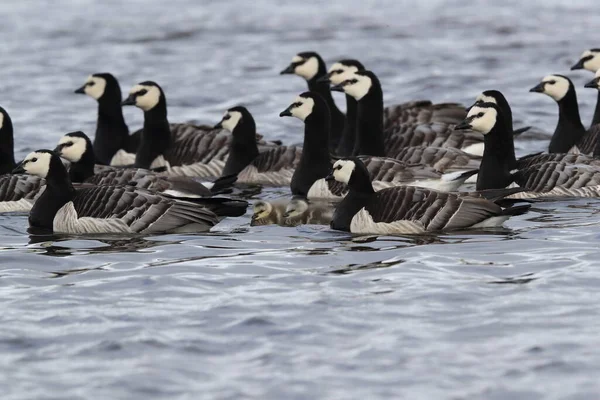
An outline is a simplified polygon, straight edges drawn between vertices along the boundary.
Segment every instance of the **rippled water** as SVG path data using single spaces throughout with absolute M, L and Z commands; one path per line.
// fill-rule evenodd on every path
M 0 387 L 3 399 L 103 399 L 107 398 L 230 399 L 595 399 L 599 398 L 600 259 L 600 200 L 586 199 L 535 204 L 530 214 L 509 220 L 506 229 L 414 237 L 353 237 L 320 227 L 249 227 L 249 216 L 225 220 L 209 235 L 139 237 L 131 240 L 115 237 L 28 237 L 26 215 L 0 215 Z M 242 102 L 255 114 L 260 132 L 288 143 L 302 141 L 302 123 L 277 116 L 305 86 L 301 78 L 277 75 L 297 51 L 316 50 L 329 62 L 344 57 L 357 57 L 382 77 L 387 104 L 420 98 L 470 103 L 478 92 L 491 88 L 501 89 L 512 103 L 517 124 L 535 126 L 516 143 L 520 155 L 543 149 L 556 121 L 556 106 L 550 98 L 526 91 L 548 73 L 568 73 L 577 85 L 584 121 L 590 122 L 596 93 L 581 87 L 592 75 L 567 70 L 585 48 L 598 47 L 596 1 L 526 1 L 347 1 L 343 2 L 219 1 L 74 1 L 1 2 L 0 103 L 12 114 L 18 156 L 41 146 L 53 147 L 64 132 L 81 129 L 92 134 L 96 110 L 92 99 L 72 94 L 90 73 L 109 71 L 118 76 L 125 90 L 138 81 L 154 79 L 166 90 L 171 122 L 193 119 L 216 123 L 226 108 Z M 140 110 L 125 110 L 130 129 L 143 123 Z

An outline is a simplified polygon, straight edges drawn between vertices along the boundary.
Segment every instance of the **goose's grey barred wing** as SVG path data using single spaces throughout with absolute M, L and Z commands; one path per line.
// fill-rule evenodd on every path
M 238 182 L 282 186 L 289 185 L 291 181 L 294 171 L 300 160 L 302 149 L 296 146 L 273 146 L 263 151 L 254 159 L 252 163 L 238 174 Z
M 408 125 L 414 126 L 427 123 L 438 122 L 452 124 L 456 124 L 462 121 L 466 116 L 466 111 L 464 106 L 456 103 L 448 103 L 432 104 L 431 101 L 424 100 L 422 101 L 413 101 L 384 108 L 384 130 L 393 126 Z
M 439 179 L 441 174 L 430 167 L 419 165 L 411 165 L 394 159 L 383 157 L 359 156 L 367 168 L 371 181 L 394 182 L 407 182 L 422 179 Z
M 390 224 L 400 221 L 405 221 L 411 224 L 415 232 L 424 231 L 449 230 L 458 229 L 472 226 L 482 222 L 487 219 L 502 214 L 502 207 L 484 199 L 465 197 L 459 197 L 453 194 L 435 191 L 416 187 L 402 186 L 388 189 L 376 193 L 372 200 L 365 208 L 375 222 Z
M 171 147 L 165 157 L 171 166 L 176 166 L 187 165 L 197 163 L 208 163 L 213 160 L 217 160 L 224 161 L 228 154 L 231 141 L 231 134 L 222 129 L 213 129 L 209 130 L 201 129 L 193 125 L 183 124 L 172 124 L 172 133 L 174 130 L 178 133 L 173 135 Z
M 45 180 L 36 176 L 17 174 L 5 174 L 0 176 L 0 212 L 6 212 L 29 211 L 35 200 L 41 193 L 45 186 Z
M 191 203 L 172 199 L 144 190 L 137 189 L 130 186 L 95 186 L 77 189 L 73 201 L 61 209 L 55 218 L 55 230 L 75 233 L 106 232 L 109 226 L 109 231 L 118 232 L 148 233 L 161 232 L 174 232 L 186 227 L 192 227 L 197 231 L 206 230 L 218 223 L 218 217 L 209 210 Z
M 600 159 L 582 154 L 562 153 L 539 153 L 530 155 L 519 158 L 517 161 L 517 165 L 520 170 L 536 164 L 551 162 L 559 162 L 571 164 L 582 164 L 600 167 Z
M 536 164 L 516 172 L 513 176 L 516 183 L 529 191 L 540 193 L 548 192 L 557 187 L 564 189 L 575 189 L 600 185 L 600 168 L 595 166 L 580 164 L 571 164 L 560 162 L 548 162 L 541 164 Z
M 587 130 L 581 141 L 576 145 L 581 153 L 589 155 L 598 154 L 596 147 L 600 152 L 600 146 L 599 148 L 600 140 L 600 123 L 592 126 Z
M 413 146 L 400 149 L 396 154 L 390 156 L 391 158 L 411 164 L 416 164 L 429 166 L 438 171 L 443 172 L 461 169 L 474 169 L 479 167 L 481 161 L 481 157 L 467 153 L 459 149 L 448 147 L 445 148 L 439 147 Z
M 427 146 L 447 148 L 447 147 L 461 149 L 471 154 L 481 155 L 483 150 L 483 135 L 477 132 L 470 130 L 464 130 L 456 131 L 453 124 L 434 123 L 419 125 L 413 129 L 405 131 L 386 131 L 385 146 L 387 155 L 392 156 L 405 147 L 420 146 Z

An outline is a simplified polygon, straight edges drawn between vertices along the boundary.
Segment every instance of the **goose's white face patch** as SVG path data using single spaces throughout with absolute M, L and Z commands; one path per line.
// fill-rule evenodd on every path
M 236 127 L 241 119 L 242 118 L 242 114 L 238 111 L 230 111 L 226 112 L 222 121 L 221 124 L 223 128 L 230 132 L 233 132 Z M 226 119 L 227 115 L 229 118 Z
M 270 203 L 263 201 L 258 201 L 254 203 L 253 208 L 253 217 L 256 219 L 263 219 L 268 217 L 271 213 L 273 209 L 273 207 Z
M 569 82 L 564 78 L 559 76 L 553 75 L 548 75 L 542 79 L 542 82 L 545 82 L 544 89 L 543 93 L 551 97 L 556 101 L 560 101 L 567 93 L 569 89 Z
M 4 118 L 4 114 L 0 113 L 0 130 L 3 126 Z
M 345 81 L 349 83 L 347 83 L 343 86 L 344 92 L 349 95 L 353 97 L 358 101 L 362 99 L 369 91 L 372 85 L 371 79 L 367 76 L 359 75 L 355 74 L 349 79 Z
M 355 168 L 355 163 L 350 160 L 339 160 L 334 163 L 333 169 L 333 175 L 336 181 L 348 184 L 348 183 Z
M 482 107 L 475 106 L 468 112 L 467 118 L 475 117 L 470 122 L 472 129 L 485 135 L 491 131 L 496 123 L 497 116 L 497 112 L 494 108 Z
M 106 86 L 106 80 L 103 78 L 90 75 L 87 80 L 84 88 L 84 92 L 89 96 L 97 100 L 103 96 Z
M 24 159 L 23 164 L 23 169 L 29 174 L 38 176 L 42 178 L 46 178 L 50 167 L 51 154 L 43 152 L 32 152 Z
M 349 66 L 339 63 L 334 63 L 329 70 L 329 78 L 332 84 L 337 85 L 348 79 L 351 79 L 358 70 L 357 66 Z
M 475 102 L 477 103 L 478 102 L 490 103 L 497 104 L 497 102 L 495 98 L 491 96 L 488 96 L 483 93 L 482 93 L 478 95 Z
M 587 50 L 581 55 L 580 59 L 586 58 L 592 56 L 592 58 L 584 62 L 583 65 L 584 69 L 588 70 L 592 72 L 597 72 L 600 68 L 600 52 L 593 52 L 589 50 Z
M 130 94 L 143 93 L 136 96 L 136 103 L 135 105 L 144 111 L 148 111 L 155 107 L 159 102 L 161 94 L 159 89 L 155 86 L 137 85 L 131 89 Z
M 291 115 L 303 121 L 312 113 L 314 106 L 314 100 L 311 98 L 306 98 L 299 96 L 295 99 L 294 106 L 290 109 Z
M 312 79 L 318 72 L 319 67 L 319 63 L 316 57 L 311 57 L 304 59 L 296 55 L 292 60 L 293 63 L 297 63 L 303 60 L 304 62 L 296 66 L 294 70 L 295 74 L 302 77 L 307 80 Z
M 87 149 L 87 145 L 85 139 L 78 137 L 74 137 L 66 135 L 61 138 L 58 144 L 63 146 L 59 155 L 64 158 L 71 162 L 78 162 L 81 158 Z
M 305 213 L 308 209 L 308 204 L 305 200 L 297 199 L 292 199 L 288 205 L 287 206 L 285 211 L 288 218 L 291 218 L 299 216 Z

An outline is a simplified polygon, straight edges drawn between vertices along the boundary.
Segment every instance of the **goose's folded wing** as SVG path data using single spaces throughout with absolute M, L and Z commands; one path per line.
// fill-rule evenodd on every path
M 10 202 L 22 200 L 33 200 L 41 191 L 45 185 L 45 180 L 32 175 L 16 174 L 5 174 L 0 176 L 0 201 L 5 202 Z
M 391 158 L 411 164 L 427 165 L 441 172 L 449 171 L 455 169 L 471 169 L 478 168 L 482 158 L 465 152 L 460 149 L 424 146 L 414 146 L 400 149 L 396 154 L 390 156 Z
M 294 169 L 298 165 L 301 154 L 301 148 L 294 146 L 274 146 L 260 153 L 254 160 L 251 165 L 255 167 L 259 173 L 277 171 L 285 169 Z
M 583 187 L 600 185 L 600 168 L 592 165 L 578 164 L 572 164 L 560 162 L 547 162 L 533 165 L 518 171 L 514 174 L 515 182 L 520 186 L 534 192 L 547 192 L 558 186 L 569 189 L 575 189 Z
M 414 146 L 448 147 L 462 149 L 468 148 L 470 145 L 483 145 L 483 135 L 477 132 L 470 130 L 466 130 L 456 131 L 453 124 L 435 123 L 423 124 L 405 129 L 388 130 L 384 132 L 385 137 L 386 152 L 389 156 L 398 153 L 402 148 Z
M 371 181 L 396 182 L 409 182 L 421 179 L 439 179 L 441 174 L 430 167 L 419 165 L 409 165 L 403 162 L 389 158 L 382 157 L 360 156 L 361 159 L 367 168 Z
M 519 158 L 517 161 L 518 168 L 522 169 L 537 164 L 549 162 L 558 162 L 572 164 L 582 164 L 596 166 L 600 166 L 600 158 L 596 158 L 582 154 L 562 153 L 536 153 Z

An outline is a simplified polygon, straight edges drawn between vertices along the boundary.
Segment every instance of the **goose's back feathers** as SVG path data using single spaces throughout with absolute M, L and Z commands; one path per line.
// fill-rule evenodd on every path
M 439 147 L 414 146 L 400 149 L 396 154 L 390 155 L 391 158 L 411 164 L 416 164 L 429 166 L 440 172 L 452 171 L 459 169 L 474 169 L 479 167 L 481 158 L 465 152 L 459 149 L 449 147 L 445 148 Z
M 590 165 L 600 167 L 600 158 L 596 158 L 582 154 L 560 153 L 539 153 L 525 156 L 517 160 L 518 169 L 526 168 L 533 165 L 550 162 L 559 162 L 571 164 L 579 164 Z
M 465 107 L 459 104 L 453 103 L 447 103 L 433 104 L 429 101 L 424 100 L 422 101 L 415 101 L 403 103 L 384 108 L 384 129 L 388 129 L 393 126 L 401 126 L 399 125 L 412 126 L 436 122 L 451 124 L 455 124 L 463 120 L 466 116 Z
M 45 180 L 35 176 L 19 174 L 5 174 L 0 176 L 0 212 L 8 212 L 29 211 L 31 208 L 36 198 L 40 195 L 44 188 Z
M 302 148 L 295 146 L 273 146 L 261 152 L 252 162 L 252 163 L 238 174 L 238 182 L 280 186 L 289 185 L 293 176 L 294 170 L 298 166 L 302 152 Z
M 516 183 L 520 186 L 533 194 L 524 193 L 515 195 L 515 197 L 537 197 L 535 194 L 545 194 L 547 197 L 551 191 L 556 188 L 560 188 L 560 192 L 564 194 L 573 189 L 596 186 L 600 185 L 600 168 L 595 166 L 580 164 L 570 164 L 562 162 L 547 162 L 542 164 L 536 164 L 519 170 L 513 175 Z M 569 196 L 578 196 L 576 192 Z

